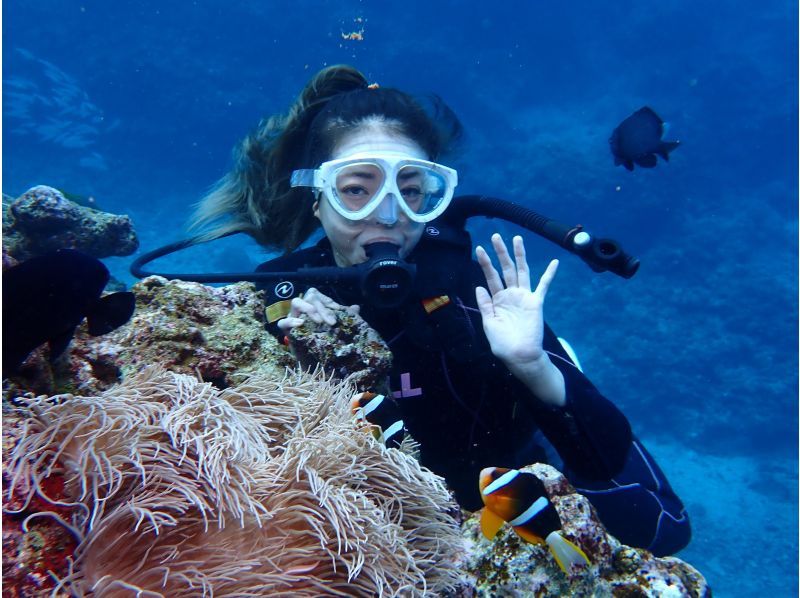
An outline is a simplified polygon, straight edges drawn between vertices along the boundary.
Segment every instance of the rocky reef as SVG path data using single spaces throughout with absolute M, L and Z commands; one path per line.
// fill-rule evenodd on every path
M 55 250 L 65 248 L 74 249 L 98 258 L 129 255 L 136 251 L 139 243 L 132 222 L 128 216 L 112 214 L 80 205 L 68 199 L 57 189 L 40 184 L 30 189 L 18 198 L 7 202 L 4 195 L 3 208 L 3 253 L 19 262 Z
M 101 392 L 148 365 L 156 364 L 175 372 L 196 375 L 223 388 L 255 372 L 277 370 L 296 363 L 291 356 L 264 328 L 264 310 L 261 295 L 251 283 L 241 283 L 219 288 L 181 281 L 169 281 L 160 277 L 148 277 L 130 288 L 136 298 L 136 311 L 128 323 L 106 335 L 95 337 L 89 336 L 85 322 L 80 326 L 66 354 L 53 363 L 48 360 L 48 349 L 43 345 L 29 356 L 18 375 L 4 381 L 4 394 L 92 394 Z
M 310 320 L 304 325 L 293 329 L 288 338 L 291 351 L 301 365 L 309 370 L 319 367 L 340 379 L 348 378 L 360 390 L 365 390 L 387 392 L 383 389 L 392 363 L 391 351 L 382 339 L 352 308 L 345 307 L 341 309 L 333 309 L 337 319 L 337 325 L 333 327 L 322 324 L 316 324 Z
M 476 515 L 459 511 L 440 478 L 417 463 L 412 450 L 387 448 L 353 424 L 348 401 L 357 389 L 381 386 L 392 363 L 389 349 L 355 312 L 345 308 L 333 329 L 309 323 L 292 331 L 287 348 L 266 333 L 262 296 L 249 282 L 218 288 L 150 276 L 132 287 L 138 305 L 132 321 L 108 334 L 92 338 L 81 325 L 66 354 L 51 364 L 44 346 L 31 353 L 19 376 L 3 381 L 3 564 L 4 596 L 80 595 L 268 595 L 611 596 L 711 596 L 702 574 L 677 558 L 656 558 L 645 550 L 624 546 L 607 534 L 587 499 L 575 491 L 558 471 L 542 464 L 526 468 L 541 478 L 564 524 L 563 533 L 586 552 L 592 565 L 566 576 L 543 546 L 525 543 L 509 527 L 490 542 L 481 536 Z

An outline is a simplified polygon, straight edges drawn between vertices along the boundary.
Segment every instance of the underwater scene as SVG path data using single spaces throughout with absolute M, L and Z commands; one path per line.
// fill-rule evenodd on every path
M 317 72 L 344 63 L 360 71 L 375 92 L 397 88 L 435 106 L 437 95 L 459 119 L 464 132 L 451 149 L 432 160 L 458 172 L 451 211 L 463 195 L 500 198 L 597 237 L 610 239 L 640 265 L 612 272 L 503 217 L 472 217 L 466 222 L 473 246 L 492 247 L 491 235 L 522 236 L 534 286 L 553 258 L 560 262 L 543 307 L 547 324 L 570 345 L 585 375 L 624 415 L 688 512 L 692 540 L 673 555 L 691 566 L 680 573 L 660 562 L 637 570 L 680 579 L 641 593 L 620 581 L 615 595 L 797 596 L 798 590 L 798 9 L 797 2 L 525 2 L 343 0 L 132 2 L 5 0 L 2 13 L 3 257 L 3 376 L 23 370 L 29 383 L 4 381 L 4 522 L 20 516 L 24 537 L 4 525 L 4 595 L 72 595 L 79 586 L 97 596 L 158 586 L 170 568 L 156 567 L 138 582 L 112 579 L 101 551 L 118 551 L 135 529 L 158 531 L 186 518 L 223 547 L 250 540 L 244 523 L 251 515 L 293 532 L 244 555 L 234 549 L 182 555 L 194 568 L 214 570 L 201 583 L 162 595 L 514 595 L 610 595 L 560 572 L 605 558 L 617 568 L 624 555 L 615 539 L 595 551 L 574 549 L 563 511 L 557 542 L 527 544 L 529 529 L 503 535 L 504 551 L 522 544 L 550 562 L 544 573 L 508 568 L 512 581 L 485 571 L 492 559 L 465 568 L 491 585 L 469 584 L 442 547 L 464 550 L 447 508 L 458 511 L 441 479 L 350 432 L 337 408 L 342 386 L 304 374 L 274 385 L 260 363 L 279 370 L 293 361 L 263 328 L 264 307 L 249 287 L 137 281 L 130 264 L 147 252 L 195 234 L 186 227 L 199 202 L 234 165 L 237 145 L 269 116 L 285 113 Z M 239 234 L 161 257 L 145 269 L 159 273 L 247 273 L 284 252 Z M 293 495 L 309 510 L 322 503 L 337 523 L 313 528 L 332 546 L 322 557 L 280 556 L 301 524 L 270 502 L 281 478 L 281 509 Z M 54 499 L 41 508 L 79 548 L 73 557 L 40 556 L 38 583 L 8 572 L 32 550 L 29 528 L 47 518 L 27 512 L 45 496 Z M 346 474 L 371 481 L 390 512 L 404 513 L 396 538 L 335 492 Z M 120 473 L 133 462 L 141 477 L 161 481 L 128 505 L 129 520 L 82 504 L 132 485 L 138 473 Z M 50 455 L 67 455 L 83 437 L 93 439 L 90 453 L 75 449 L 74 462 L 101 468 L 93 483 L 52 482 Z M 147 468 L 161 455 L 175 453 L 175 468 L 186 467 L 186 447 L 204 444 L 209 460 L 181 482 Z M 44 207 L 49 200 L 79 223 L 89 215 L 104 232 L 84 246 Z M 357 347 L 337 373 L 341 378 L 366 364 L 380 372 L 392 356 Z M 583 500 L 551 469 L 539 474 L 551 499 Z M 44 342 L 53 358 L 72 360 L 69 384 L 53 369 L 41 383 Z M 198 433 L 188 396 L 226 422 Z M 211 497 L 223 487 L 237 489 L 219 505 L 195 498 L 205 474 Z M 589 422 L 588 437 L 605 439 L 616 431 L 601 418 Z M 145 337 L 160 327 L 177 332 L 157 351 Z M 292 485 L 312 463 L 317 465 L 308 496 Z M 454 414 L 431 414 L 442 430 L 466 425 Z M 252 573 L 259 559 L 277 564 L 274 579 Z M 248 582 L 234 589 L 213 585 L 242 575 L 248 557 Z M 352 312 L 353 327 L 377 345 L 383 342 Z M 313 352 L 323 341 L 298 334 L 293 341 Z M 23 404 L 37 417 L 30 426 L 11 412 Z M 180 495 L 173 509 L 152 506 L 171 491 Z M 249 468 L 266 454 L 273 479 Z M 483 470 L 480 485 L 512 492 Z M 159 412 L 173 422 L 168 435 L 152 421 Z M 73 323 L 53 333 L 55 312 Z M 104 351 L 117 361 L 104 369 L 96 356 Z M 36 241 L 21 229 L 25 217 L 38 232 Z M 65 247 L 81 250 L 56 259 L 49 251 Z M 354 385 L 365 392 L 377 383 L 367 376 Z M 410 396 L 414 382 L 404 378 L 399 396 Z M 214 341 L 227 361 L 210 358 Z M 194 360 L 200 336 L 210 345 Z M 157 548 L 174 557 L 180 543 Z M 61 510 L 79 503 L 84 516 Z M 389 446 L 386 425 L 375 437 Z M 94 364 L 91 376 L 74 364 Z M 413 527 L 417 544 L 401 535 Z M 157 360 L 166 370 L 143 369 Z M 318 231 L 301 246 L 313 247 Z

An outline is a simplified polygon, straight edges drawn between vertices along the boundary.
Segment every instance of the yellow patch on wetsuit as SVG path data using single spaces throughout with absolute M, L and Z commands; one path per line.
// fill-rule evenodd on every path
M 426 312 L 429 314 L 438 309 L 450 303 L 450 298 L 446 295 L 439 296 L 422 300 L 422 304 Z
M 273 323 L 285 317 L 289 314 L 291 306 L 291 300 L 287 299 L 272 304 L 266 307 L 266 316 L 268 323 Z

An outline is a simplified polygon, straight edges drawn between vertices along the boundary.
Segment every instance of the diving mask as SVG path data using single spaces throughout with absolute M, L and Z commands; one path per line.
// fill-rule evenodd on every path
M 318 169 L 305 169 L 292 171 L 291 187 L 310 187 L 324 194 L 334 209 L 344 218 L 355 221 L 365 219 L 390 195 L 410 220 L 422 223 L 429 222 L 442 214 L 452 200 L 458 180 L 456 170 L 436 163 L 411 157 L 404 153 L 383 151 L 358 154 L 322 163 Z

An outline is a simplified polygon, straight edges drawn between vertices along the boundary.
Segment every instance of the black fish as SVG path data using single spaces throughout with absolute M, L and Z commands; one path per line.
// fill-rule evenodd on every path
M 74 250 L 61 249 L 26 261 L 2 273 L 2 318 L 2 364 L 4 377 L 15 371 L 33 350 L 45 342 L 49 343 L 51 360 L 61 354 L 67 347 L 78 325 L 87 317 L 89 333 L 94 336 L 105 334 L 117 328 L 129 320 L 135 308 L 135 296 L 129 292 L 117 292 L 101 298 L 101 294 L 110 277 L 108 269 L 98 259 Z
M 635 163 L 641 167 L 650 168 L 655 167 L 657 162 L 656 155 L 660 155 L 664 160 L 669 161 L 669 153 L 679 145 L 680 141 L 662 141 L 664 130 L 664 123 L 656 113 L 650 108 L 645 106 L 626 118 L 615 128 L 609 141 L 614 158 L 615 165 L 623 164 L 627 170 L 632 171 Z

